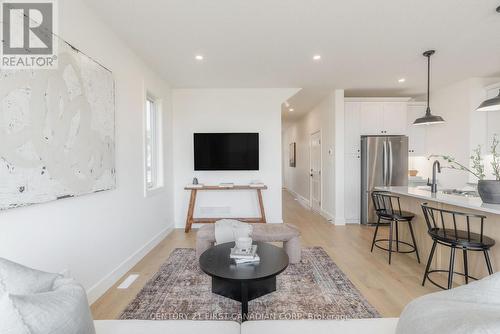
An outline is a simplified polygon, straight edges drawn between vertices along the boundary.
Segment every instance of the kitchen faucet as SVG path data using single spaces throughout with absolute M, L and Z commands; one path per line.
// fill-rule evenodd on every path
M 431 184 L 429 178 L 428 181 L 427 185 L 431 187 L 431 193 L 437 193 L 437 173 L 441 173 L 441 169 L 440 162 L 437 160 L 433 163 L 432 182 Z

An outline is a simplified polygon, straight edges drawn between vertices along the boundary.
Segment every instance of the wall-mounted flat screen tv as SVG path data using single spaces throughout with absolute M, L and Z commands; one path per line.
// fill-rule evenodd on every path
M 259 133 L 194 133 L 194 169 L 197 171 L 217 171 L 240 170 L 259 170 Z

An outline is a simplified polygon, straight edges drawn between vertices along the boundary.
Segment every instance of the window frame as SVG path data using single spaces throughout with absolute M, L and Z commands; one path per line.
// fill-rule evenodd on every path
M 143 155 L 144 171 L 144 196 L 149 197 L 162 191 L 164 187 L 163 154 L 163 122 L 162 101 L 149 91 L 146 91 L 144 101 L 143 133 L 144 135 Z M 151 164 L 148 163 L 148 154 L 149 146 L 151 149 Z M 151 172 L 151 182 L 148 181 L 149 171 Z M 148 133 L 151 132 L 151 139 L 148 138 Z

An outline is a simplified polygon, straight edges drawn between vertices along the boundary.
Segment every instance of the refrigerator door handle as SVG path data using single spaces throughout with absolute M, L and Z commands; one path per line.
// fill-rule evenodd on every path
M 387 141 L 384 140 L 383 145 L 383 166 L 382 170 L 383 176 L 383 185 L 386 186 L 387 186 Z
M 393 156 L 392 143 L 390 140 L 388 143 L 389 148 L 388 155 L 388 175 L 387 180 L 388 178 L 387 185 L 387 186 L 391 186 L 392 184 L 393 166 Z

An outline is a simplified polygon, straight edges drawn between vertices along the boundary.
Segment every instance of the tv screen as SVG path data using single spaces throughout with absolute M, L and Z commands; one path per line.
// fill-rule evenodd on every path
M 259 133 L 194 133 L 194 169 L 197 171 L 250 170 L 259 170 Z

